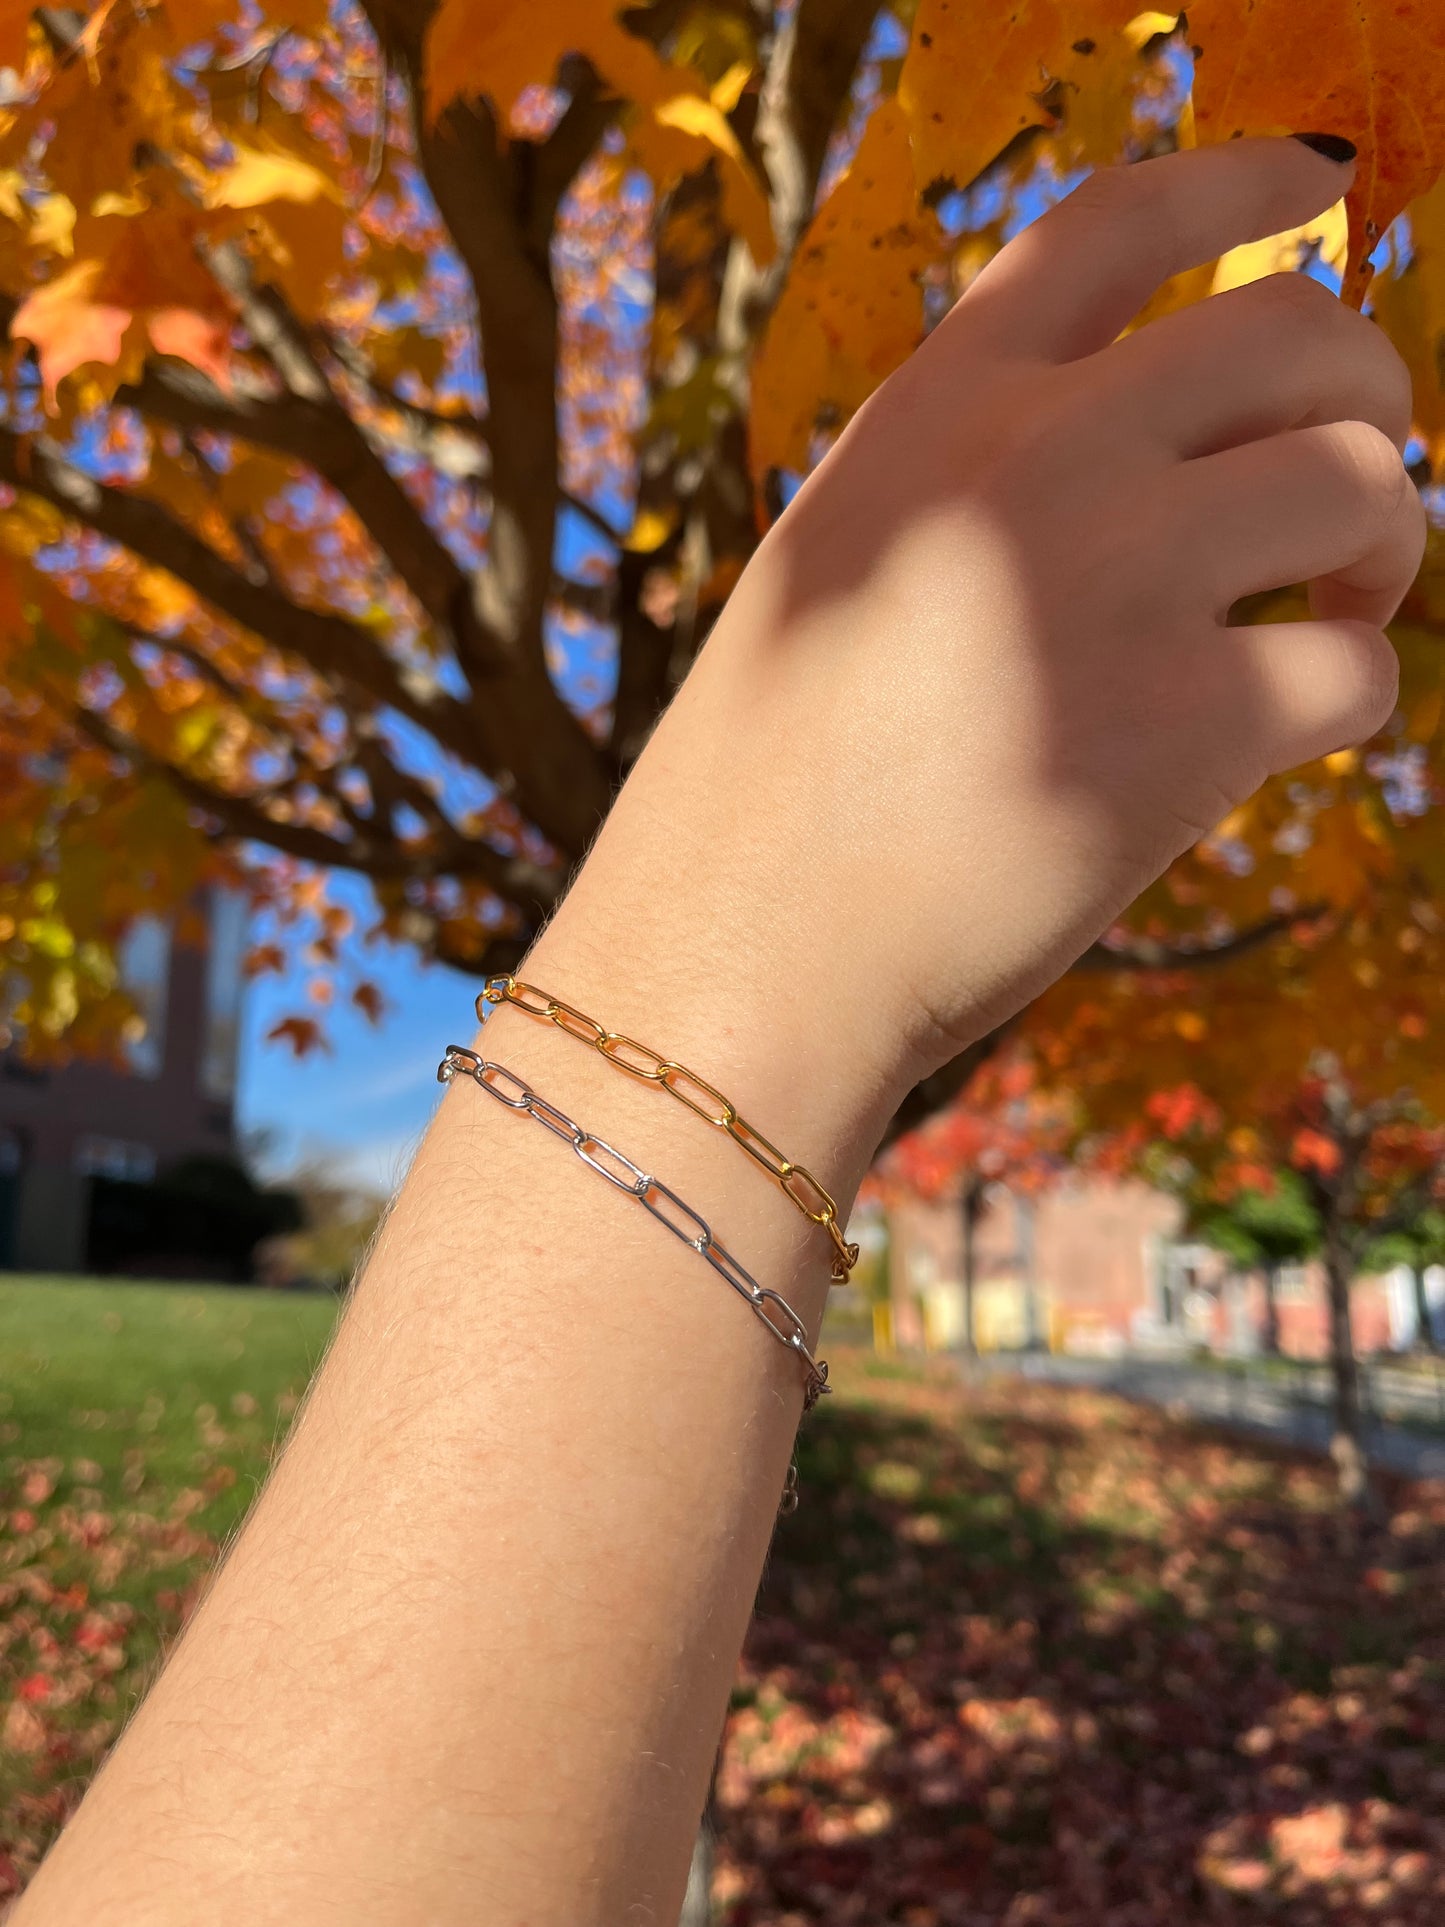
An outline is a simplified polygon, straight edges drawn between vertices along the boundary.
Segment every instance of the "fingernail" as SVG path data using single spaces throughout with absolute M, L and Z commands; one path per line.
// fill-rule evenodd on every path
M 1329 133 L 1306 132 L 1292 134 L 1293 138 L 1329 160 L 1342 165 L 1352 162 L 1357 157 L 1357 149 L 1354 143 L 1341 136 Z

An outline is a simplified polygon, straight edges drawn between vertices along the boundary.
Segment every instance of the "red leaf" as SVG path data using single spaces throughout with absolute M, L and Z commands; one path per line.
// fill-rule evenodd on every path
M 361 1010 L 373 1024 L 379 1024 L 385 1009 L 385 1001 L 379 987 L 370 981 L 366 981 L 357 985 L 352 994 L 352 1002 Z
M 324 1050 L 329 1048 L 320 1025 L 310 1019 L 294 1016 L 280 1021 L 266 1033 L 266 1041 L 283 1042 L 288 1044 L 297 1058 L 301 1058 L 314 1050 Z

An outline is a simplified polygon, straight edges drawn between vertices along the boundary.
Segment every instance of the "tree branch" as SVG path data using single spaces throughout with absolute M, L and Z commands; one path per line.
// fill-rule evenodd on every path
M 345 500 L 422 609 L 454 645 L 463 672 L 475 680 L 495 672 L 504 660 L 472 612 L 458 635 L 454 625 L 458 610 L 469 611 L 466 575 L 329 387 L 318 393 L 315 381 L 276 395 L 240 374 L 229 396 L 199 370 L 167 358 L 148 362 L 139 380 L 120 391 L 117 399 L 150 419 L 185 429 L 226 434 L 297 461 L 325 479 Z M 256 309 L 268 305 L 257 295 Z
M 313 670 L 359 689 L 372 699 L 405 715 L 442 744 L 470 760 L 477 744 L 466 708 L 441 690 L 427 696 L 405 686 L 401 671 L 368 630 L 339 615 L 311 609 L 246 576 L 159 505 L 138 494 L 96 482 L 46 437 L 22 438 L 0 426 L 0 481 L 40 497 L 88 528 L 177 577 L 213 607 L 269 643 L 302 658 Z
M 76 706 L 71 713 L 76 726 L 111 754 L 168 782 L 185 800 L 220 824 L 228 837 L 260 844 L 307 863 L 352 871 L 378 881 L 447 877 L 474 879 L 519 911 L 533 927 L 549 915 L 566 884 L 562 872 L 501 851 L 481 840 L 464 838 L 448 823 L 449 843 L 434 855 L 403 846 L 391 831 L 371 842 L 360 836 L 349 843 L 311 825 L 275 818 L 264 805 L 277 791 L 239 795 L 218 789 L 150 752 L 115 728 L 95 711 Z
M 1169 944 L 1157 939 L 1132 936 L 1122 943 L 1095 942 L 1071 967 L 1077 971 L 1164 971 L 1220 965 L 1265 945 L 1303 923 L 1320 923 L 1332 913 L 1332 905 L 1317 904 L 1286 914 L 1269 917 L 1219 942 Z

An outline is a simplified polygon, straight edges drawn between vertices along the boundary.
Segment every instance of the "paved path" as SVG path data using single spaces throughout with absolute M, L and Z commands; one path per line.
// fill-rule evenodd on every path
M 1331 1434 L 1330 1414 L 1322 1404 L 1294 1395 L 1289 1385 L 1262 1372 L 1234 1372 L 1177 1361 L 1130 1356 L 1113 1359 L 1024 1354 L 1007 1357 L 994 1356 L 979 1362 L 990 1372 L 1010 1372 L 1050 1382 L 1091 1386 L 1157 1406 L 1183 1417 L 1196 1417 L 1244 1430 L 1267 1434 L 1308 1449 L 1327 1452 Z M 1445 1438 L 1398 1423 L 1371 1420 L 1367 1443 L 1372 1461 L 1409 1476 L 1445 1479 Z

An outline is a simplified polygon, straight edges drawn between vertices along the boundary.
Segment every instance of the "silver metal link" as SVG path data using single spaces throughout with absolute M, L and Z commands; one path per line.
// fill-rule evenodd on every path
M 448 1085 L 459 1071 L 473 1072 L 484 1062 L 477 1054 L 464 1047 L 449 1044 L 437 1070 L 437 1082 Z
M 563 1113 L 532 1091 L 525 1101 L 525 1107 L 531 1116 L 553 1133 L 576 1148 L 583 1142 L 585 1135 L 579 1127 Z
M 575 1147 L 583 1162 L 620 1189 L 641 1197 L 649 1182 L 648 1174 L 605 1141 L 590 1135 L 584 1135 L 582 1142 Z M 627 1177 L 619 1176 L 617 1167 L 631 1175 Z M 601 1153 L 602 1157 L 592 1155 L 593 1151 Z
M 583 1163 L 618 1189 L 630 1195 L 681 1242 L 699 1253 L 744 1299 L 777 1341 L 799 1356 L 805 1367 L 804 1412 L 830 1391 L 827 1363 L 813 1357 L 804 1323 L 781 1295 L 760 1285 L 715 1238 L 705 1220 L 667 1185 L 642 1169 L 609 1144 L 585 1130 L 539 1094 L 519 1074 L 464 1047 L 450 1045 L 437 1069 L 438 1082 L 447 1084 L 464 1075 L 509 1109 L 524 1112 L 568 1145 Z M 790 1511 L 797 1505 L 796 1469 L 792 1467 L 781 1510 Z
M 800 1337 L 806 1344 L 806 1329 L 801 1320 L 782 1297 L 774 1291 L 764 1287 L 753 1302 L 758 1315 L 783 1343 L 795 1348 Z M 769 1310 L 769 1306 L 776 1306 L 783 1322 L 778 1322 Z
M 703 1254 L 725 1280 L 756 1309 L 761 1300 L 762 1288 L 724 1246 L 714 1238 Z
M 527 1110 L 531 1088 L 525 1081 L 501 1065 L 479 1060 L 479 1066 L 470 1073 L 488 1094 L 512 1110 Z M 508 1096 L 503 1084 L 510 1086 L 516 1095 Z
M 705 1253 L 711 1243 L 711 1232 L 705 1221 L 667 1186 L 655 1177 L 650 1177 L 647 1188 L 639 1193 L 640 1200 L 647 1210 L 685 1243 L 701 1253 Z M 676 1221 L 653 1200 L 655 1195 L 667 1200 L 681 1214 L 682 1224 Z M 689 1223 L 698 1227 L 692 1234 L 684 1227 Z

